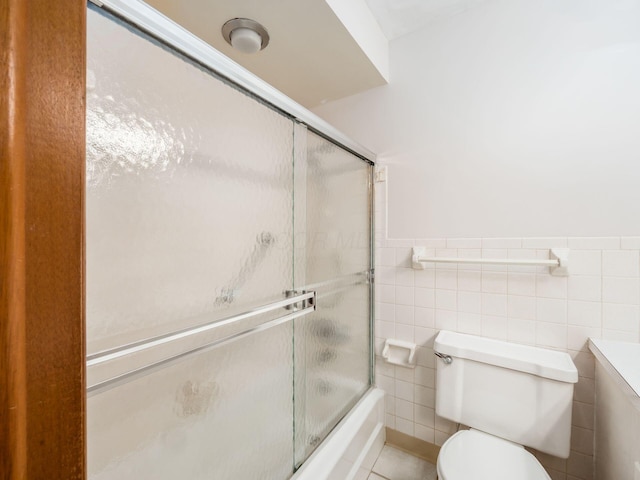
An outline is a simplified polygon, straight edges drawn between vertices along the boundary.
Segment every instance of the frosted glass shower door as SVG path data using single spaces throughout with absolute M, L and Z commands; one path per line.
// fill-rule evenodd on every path
M 371 285 L 371 165 L 327 140 L 309 131 L 304 138 L 305 145 L 297 145 L 297 150 L 306 152 L 296 165 L 297 178 L 295 191 L 296 233 L 296 290 L 314 290 L 317 295 L 317 310 L 309 315 L 295 320 L 296 408 L 295 447 L 296 465 L 300 465 L 370 387 L 371 361 L 370 289 Z
M 207 479 L 286 479 L 293 473 L 293 320 L 297 307 L 279 305 L 293 287 L 293 121 L 225 82 L 208 71 L 122 22 L 91 7 L 88 11 L 86 262 L 88 379 L 88 466 L 90 479 L 144 480 Z

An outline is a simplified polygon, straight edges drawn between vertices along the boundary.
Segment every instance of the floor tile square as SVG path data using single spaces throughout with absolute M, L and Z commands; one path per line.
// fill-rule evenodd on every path
M 436 472 L 436 466 L 424 460 L 387 445 L 385 445 L 373 468 L 373 473 L 388 480 L 435 480 L 437 475 Z M 379 478 L 372 477 L 376 480 Z

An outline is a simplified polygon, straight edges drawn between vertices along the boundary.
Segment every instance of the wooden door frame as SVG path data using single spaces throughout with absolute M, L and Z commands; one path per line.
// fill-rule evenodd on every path
M 65 480 L 86 478 L 85 426 L 84 229 L 86 0 L 0 0 L 0 188 L 0 479 Z

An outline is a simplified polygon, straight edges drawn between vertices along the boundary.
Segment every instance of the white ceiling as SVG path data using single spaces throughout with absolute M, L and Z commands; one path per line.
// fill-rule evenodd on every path
M 367 4 L 373 13 L 388 40 L 392 40 L 422 28 L 435 20 L 439 20 L 454 16 L 491 0 L 366 0 Z
M 325 102 L 345 97 L 386 83 L 386 81 L 325 0 L 280 0 L 274 1 L 250 0 L 146 0 L 149 4 L 229 57 L 304 106 L 311 108 Z M 238 17 L 255 19 L 266 27 L 270 36 L 270 44 L 262 51 L 252 55 L 244 54 L 233 49 L 222 37 L 221 28 L 226 21 Z

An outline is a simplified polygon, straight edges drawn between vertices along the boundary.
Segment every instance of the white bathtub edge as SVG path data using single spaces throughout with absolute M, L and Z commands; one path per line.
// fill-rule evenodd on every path
M 375 387 L 370 389 L 331 433 L 323 443 L 310 457 L 293 476 L 291 480 L 350 480 L 354 478 L 360 469 L 370 470 L 384 444 L 385 439 L 384 418 L 384 391 Z

